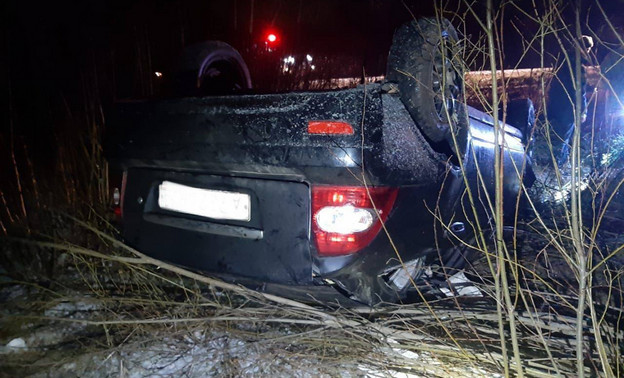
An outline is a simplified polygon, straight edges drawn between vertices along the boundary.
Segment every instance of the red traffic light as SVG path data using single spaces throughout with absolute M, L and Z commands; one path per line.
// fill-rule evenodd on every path
M 266 38 L 268 42 L 273 43 L 277 41 L 277 36 L 273 33 L 269 33 Z

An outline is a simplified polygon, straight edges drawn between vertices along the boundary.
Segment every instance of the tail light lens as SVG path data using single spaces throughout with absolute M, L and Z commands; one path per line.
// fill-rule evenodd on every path
M 373 188 L 357 187 L 335 186 L 313 186 L 312 191 L 312 227 L 319 256 L 335 256 L 355 253 L 370 244 L 379 232 L 394 204 L 398 192 L 396 188 L 379 187 Z M 376 207 L 378 213 L 374 212 Z
M 121 198 L 120 189 L 116 187 L 113 190 L 113 210 L 116 217 L 121 217 Z
M 120 220 L 123 216 L 123 210 L 124 196 L 126 187 L 127 175 L 127 171 L 124 171 L 122 175 L 121 182 L 121 188 L 117 187 L 113 188 L 113 209 L 115 216 Z
M 354 135 L 354 129 L 349 123 L 341 121 L 308 121 L 308 134 L 333 135 Z

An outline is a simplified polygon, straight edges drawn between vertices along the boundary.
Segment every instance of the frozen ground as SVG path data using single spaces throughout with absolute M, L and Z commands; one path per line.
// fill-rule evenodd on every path
M 117 272 L 112 283 L 95 286 L 93 277 L 82 276 L 85 281 L 80 281 L 74 269 L 66 269 L 73 278 L 59 282 L 55 290 L 32 284 L 3 281 L 0 293 L 0 376 L 67 377 L 201 377 L 210 376 L 383 377 L 500 376 L 500 353 L 497 348 L 496 309 L 486 297 L 455 308 L 455 297 L 446 303 L 413 304 L 379 310 L 359 309 L 302 308 L 285 303 L 259 302 L 243 294 L 198 287 L 196 283 L 169 275 L 156 287 L 157 280 L 143 281 L 146 277 L 134 272 Z M 525 312 L 518 312 L 520 338 L 528 367 L 533 359 L 540 366 L 544 366 L 544 356 L 539 350 L 535 326 L 547 337 L 552 352 L 560 356 L 571 356 L 575 326 L 573 318 L 547 307 L 537 310 L 538 323 Z M 607 328 L 607 336 L 622 343 L 622 334 Z M 565 357 L 560 369 L 574 368 Z M 481 288 L 487 297 L 492 293 L 486 286 Z M 122 278 L 129 286 L 120 286 Z M 74 285 L 71 289 L 66 286 L 73 280 Z
M 54 300 L 42 304 L 37 311 L 31 305 L 41 297 L 39 290 L 26 288 L 20 284 L 3 287 L 0 296 L 2 303 L 2 327 L 0 352 L 3 368 L 2 376 L 12 376 L 21 372 L 37 377 L 135 377 L 158 376 L 186 377 L 227 376 L 320 376 L 339 371 L 347 376 L 356 376 L 361 374 L 357 361 L 331 366 L 331 359 L 324 358 L 322 365 L 314 355 L 298 354 L 295 339 L 292 344 L 288 339 L 298 335 L 285 327 L 262 327 L 265 334 L 258 336 L 259 328 L 252 322 L 215 327 L 210 318 L 203 320 L 179 319 L 164 326 L 143 328 L 137 323 L 135 330 L 127 333 L 121 343 L 114 334 L 122 331 L 114 325 L 93 325 L 94 319 L 105 319 L 111 308 L 89 294 L 81 299 L 78 294 L 75 303 L 64 299 L 55 304 Z M 115 314 L 114 318 L 124 318 L 123 314 Z M 25 314 L 38 311 L 41 315 Z
M 74 289 L 52 291 L 42 287 L 3 280 L 0 292 L 0 376 L 67 377 L 203 377 L 209 376 L 384 377 L 403 377 L 440 376 L 440 372 L 465 376 L 491 376 L 496 373 L 483 367 L 447 365 L 428 350 L 415 352 L 410 346 L 426 338 L 378 323 L 368 323 L 365 317 L 354 316 L 357 321 L 342 319 L 344 324 L 336 326 L 335 322 L 319 323 L 311 314 L 297 313 L 297 309 L 268 303 L 249 305 L 249 298 L 237 298 L 235 294 L 218 291 L 196 292 L 182 298 L 165 294 L 171 287 L 153 288 L 159 295 L 145 296 L 138 292 L 130 293 L 124 298 L 113 298 L 113 288 L 95 290 L 91 284 L 76 285 Z M 340 319 L 340 311 L 347 314 L 357 310 L 333 310 L 318 307 L 311 312 L 321 310 L 321 318 Z M 74 280 L 78 279 L 76 270 L 68 269 Z M 193 298 L 197 293 L 205 299 Z M 405 337 L 414 341 L 405 344 Z
M 233 317 L 232 321 L 215 325 L 216 317 L 169 319 L 161 324 L 142 324 L 146 319 L 135 319 L 128 324 L 132 329 L 114 324 L 115 319 L 98 323 L 97 319 L 109 319 L 110 305 L 85 293 L 84 297 L 74 296 L 75 301 L 69 301 L 65 298 L 31 306 L 42 298 L 39 289 L 28 289 L 18 284 L 4 286 L 0 294 L 2 302 L 1 343 L 2 376 L 27 375 L 35 377 L 161 377 L 254 376 L 322 377 L 327 376 L 357 377 L 362 376 L 417 377 L 426 375 L 427 370 L 455 372 L 467 376 L 479 376 L 493 374 L 484 369 L 472 367 L 458 369 L 451 366 L 446 367 L 430 353 L 405 350 L 399 342 L 389 338 L 385 344 L 354 345 L 352 353 L 345 349 L 344 340 L 337 339 L 341 332 L 332 332 L 325 327 L 306 329 L 296 324 L 274 324 Z M 127 317 L 120 313 L 114 315 L 118 322 Z M 415 371 L 409 366 L 420 366 Z M 118 337 L 117 333 L 123 333 L 123 339 Z M 41 313 L 28 315 L 32 311 Z

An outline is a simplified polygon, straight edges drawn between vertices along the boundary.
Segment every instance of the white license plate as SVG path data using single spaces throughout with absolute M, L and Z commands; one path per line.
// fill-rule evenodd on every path
M 251 212 L 250 196 L 245 193 L 196 188 L 183 185 L 167 181 L 163 181 L 159 186 L 159 191 L 158 204 L 162 209 L 216 219 L 225 220 L 230 220 L 249 221 Z

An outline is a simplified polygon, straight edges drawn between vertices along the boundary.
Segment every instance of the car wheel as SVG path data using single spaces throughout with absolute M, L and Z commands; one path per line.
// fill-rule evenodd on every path
M 185 48 L 180 60 L 175 80 L 176 95 L 184 96 L 221 95 L 252 89 L 251 80 L 248 68 L 238 51 L 228 44 L 220 41 L 208 41 L 189 46 Z
M 395 32 L 388 59 L 386 80 L 397 83 L 400 97 L 416 124 L 430 141 L 436 143 L 451 141 L 451 131 L 458 132 L 467 127 L 468 121 L 465 109 L 461 106 L 463 73 L 457 33 L 447 19 L 423 18 L 403 25 Z

